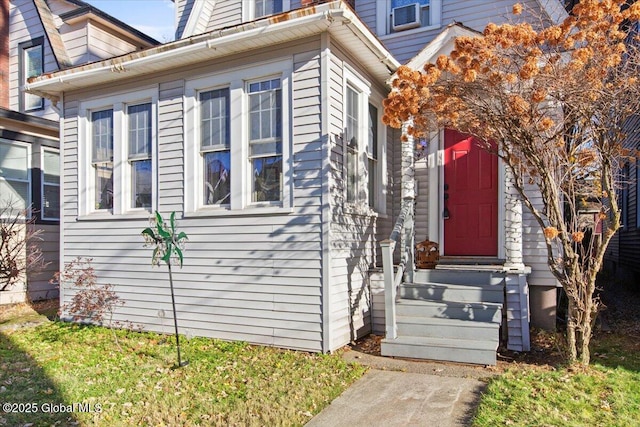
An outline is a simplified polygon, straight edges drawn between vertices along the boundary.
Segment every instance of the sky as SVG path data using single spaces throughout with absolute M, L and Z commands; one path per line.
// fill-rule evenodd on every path
M 174 3 L 170 0 L 83 0 L 88 3 L 157 40 L 163 43 L 174 40 Z

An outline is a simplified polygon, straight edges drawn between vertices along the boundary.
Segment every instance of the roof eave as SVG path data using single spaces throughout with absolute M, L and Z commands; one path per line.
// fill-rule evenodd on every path
M 239 25 L 180 40 L 163 45 L 114 58 L 52 73 L 48 73 L 31 79 L 24 88 L 31 93 L 57 100 L 65 90 L 78 89 L 116 79 L 119 73 L 127 73 L 131 77 L 140 76 L 149 72 L 143 68 L 151 64 L 161 67 L 168 63 L 167 59 L 183 60 L 185 65 L 191 63 L 188 56 L 208 51 L 210 58 L 215 57 L 215 51 L 229 45 L 255 38 L 259 40 L 272 33 L 288 34 L 284 31 L 291 31 L 291 41 L 297 38 L 293 30 L 307 27 L 311 24 L 320 24 L 324 29 L 320 31 L 330 31 L 339 38 L 342 33 L 336 30 L 338 24 L 347 26 L 353 35 L 367 46 L 368 52 L 358 54 L 375 55 L 384 69 L 377 70 L 377 76 L 388 75 L 380 80 L 385 81 L 400 65 L 351 10 L 341 2 L 335 2 L 302 9 Z M 176 65 L 166 65 L 168 70 Z

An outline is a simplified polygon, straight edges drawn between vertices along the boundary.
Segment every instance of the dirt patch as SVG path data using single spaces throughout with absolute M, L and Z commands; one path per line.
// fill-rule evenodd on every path
M 0 331 L 5 330 L 13 330 L 28 326 L 35 326 L 44 323 L 53 319 L 57 316 L 59 305 L 59 299 L 53 299 L 28 303 L 23 303 L 4 306 L 0 306 Z

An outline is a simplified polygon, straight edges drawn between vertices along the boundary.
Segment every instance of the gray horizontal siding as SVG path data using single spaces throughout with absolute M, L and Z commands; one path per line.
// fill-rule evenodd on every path
M 243 6 L 241 1 L 233 0 L 220 0 L 215 2 L 215 6 L 208 24 L 206 27 L 206 31 L 210 31 L 214 29 L 237 25 L 242 23 L 242 8 Z
M 41 230 L 41 234 L 37 237 L 42 240 L 36 242 L 43 256 L 44 267 L 39 271 L 28 274 L 28 289 L 29 297 L 32 301 L 36 300 L 56 298 L 58 295 L 58 290 L 56 285 L 49 283 L 56 272 L 60 270 L 59 265 L 59 225 L 46 225 L 38 224 L 37 229 Z
M 322 220 L 320 212 L 322 176 L 319 171 L 322 163 L 320 92 L 313 87 L 320 84 L 319 44 L 302 41 L 261 54 L 270 58 L 293 57 L 292 149 L 293 205 L 291 212 L 274 215 L 254 215 L 247 213 L 207 217 L 183 216 L 184 184 L 184 145 L 193 141 L 184 141 L 184 81 L 192 75 L 202 77 L 207 65 L 146 81 L 145 84 L 157 84 L 159 89 L 158 114 L 158 201 L 162 213 L 177 211 L 179 228 L 188 234 L 183 268 L 174 268 L 174 282 L 180 329 L 185 333 L 314 351 L 322 351 Z M 144 247 L 140 233 L 148 224 L 148 220 L 77 220 L 77 164 L 75 159 L 77 143 L 77 99 L 81 94 L 66 97 L 65 142 L 65 196 L 71 203 L 65 210 L 65 261 L 81 256 L 92 258 L 100 283 L 110 283 L 125 302 L 114 319 L 142 325 L 147 330 L 170 332 L 171 310 L 166 267 L 153 268 L 150 264 L 152 250 Z M 134 90 L 140 83 L 123 81 L 118 87 L 92 89 L 94 95 L 129 87 Z M 254 52 L 236 56 L 231 62 L 238 65 L 256 60 Z M 67 302 L 74 292 L 68 288 L 64 295 Z M 166 318 L 158 318 L 158 310 L 164 310 Z

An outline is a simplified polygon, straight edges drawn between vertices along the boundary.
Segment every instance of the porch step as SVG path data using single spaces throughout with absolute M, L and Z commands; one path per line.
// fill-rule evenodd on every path
M 409 336 L 411 337 L 401 337 L 391 340 L 383 339 L 381 343 L 381 355 L 386 356 L 427 359 L 489 365 L 496 365 L 496 360 L 497 342 L 482 340 L 465 340 L 445 338 L 421 337 Z
M 435 318 L 455 319 L 471 321 L 500 323 L 502 316 L 502 304 L 489 302 L 470 302 L 448 301 L 439 301 L 404 299 L 400 299 L 396 304 L 396 312 L 398 317 L 412 317 Z
M 455 319 L 433 318 L 429 318 L 418 316 L 397 316 L 397 330 L 398 336 L 407 337 L 439 338 L 446 337 L 450 339 L 467 340 L 480 340 L 497 343 L 499 342 L 499 331 L 500 325 L 492 322 L 481 322 Z
M 414 275 L 414 282 L 419 283 L 437 283 L 457 285 L 476 285 L 480 286 L 491 285 L 500 285 L 504 283 L 505 277 L 505 273 L 497 270 L 488 271 L 484 270 L 470 270 L 468 268 L 463 270 L 456 269 L 417 270 Z
M 495 303 L 501 303 L 504 299 L 503 289 L 501 285 L 489 285 L 481 286 L 477 285 L 455 284 L 431 283 L 405 283 L 400 288 L 400 297 L 405 299 L 424 300 L 443 301 L 476 302 L 481 301 Z

